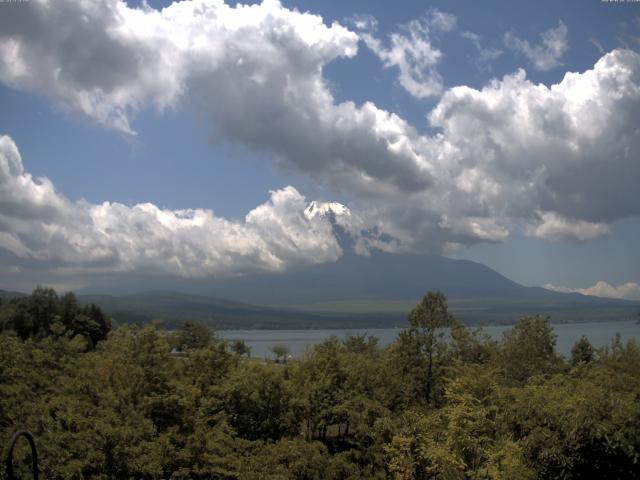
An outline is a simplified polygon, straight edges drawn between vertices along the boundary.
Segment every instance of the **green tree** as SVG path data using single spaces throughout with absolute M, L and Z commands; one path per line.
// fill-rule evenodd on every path
M 73 292 L 66 292 L 60 299 L 60 311 L 61 319 L 65 328 L 69 330 L 73 329 L 73 325 L 75 317 L 79 312 L 79 307 L 76 296 Z
M 225 343 L 220 341 L 215 341 L 206 348 L 193 351 L 182 363 L 182 372 L 189 387 L 195 389 L 194 395 L 196 399 L 210 398 L 216 401 L 220 395 L 221 386 L 237 363 L 238 359 L 229 352 Z
M 330 455 L 326 446 L 318 442 L 306 442 L 300 439 L 285 439 L 275 444 L 255 445 L 239 467 L 239 479 L 246 480 L 316 480 L 350 478 L 345 475 L 341 475 Z
M 46 336 L 51 333 L 51 326 L 59 315 L 59 304 L 58 297 L 54 289 L 40 286 L 36 286 L 29 299 L 29 309 L 32 319 L 32 335 L 40 337 Z
M 189 320 L 186 320 L 176 334 L 177 348 L 182 351 L 185 351 L 201 349 L 208 347 L 212 342 L 214 337 L 210 328 L 204 324 Z
M 243 356 L 245 355 L 250 358 L 251 354 L 251 349 L 244 341 L 240 340 L 236 340 L 231 343 L 231 350 L 237 354 L 239 356 Z
M 3 307 L 1 312 L 4 329 L 14 331 L 17 336 L 23 340 L 25 340 L 33 335 L 35 329 L 32 316 L 30 311 L 29 300 L 28 298 L 22 298 L 18 299 L 14 299 L 9 302 Z
M 556 353 L 555 349 L 556 341 L 556 336 L 550 324 L 549 319 L 539 316 L 527 316 L 521 318 L 515 327 L 503 333 L 503 340 L 499 350 L 500 363 L 508 381 L 521 384 L 533 375 L 557 373 L 563 366 L 563 361 Z
M 344 341 L 344 346 L 347 352 L 352 353 L 360 353 L 371 352 L 376 350 L 378 345 L 378 338 L 367 334 L 366 333 L 361 335 L 348 333 Z
M 640 379 L 637 374 L 630 375 L 605 367 L 596 366 L 595 368 L 577 368 L 565 373 L 556 374 L 548 378 L 537 377 L 522 387 L 503 390 L 497 400 L 497 406 L 505 417 L 510 433 L 524 448 L 523 452 L 530 465 L 535 466 L 538 478 L 566 478 L 579 479 L 602 478 L 638 478 L 640 474 L 638 455 L 640 444 L 637 423 L 640 419 L 640 406 L 636 398 L 640 390 Z
M 455 322 L 453 316 L 449 313 L 445 296 L 439 292 L 428 292 L 421 301 L 409 314 L 409 327 L 400 333 L 398 344 L 402 372 L 409 382 L 408 387 L 412 389 L 416 398 L 422 399 L 428 404 L 434 402 L 434 392 L 437 377 L 441 375 L 447 352 L 447 344 L 445 340 L 445 327 L 451 327 Z
M 289 348 L 288 346 L 279 344 L 280 345 L 275 345 L 272 347 L 272 351 L 276 357 L 276 363 L 279 363 L 281 358 L 283 362 L 283 363 L 287 363 L 287 357 L 289 353 Z
M 481 329 L 470 329 L 460 322 L 455 321 L 451 327 L 451 334 L 453 342 L 454 354 L 458 359 L 468 363 L 476 363 L 483 364 L 493 361 L 497 355 L 497 342 L 489 335 Z
M 576 341 L 571 350 L 571 365 L 575 367 L 576 366 L 581 363 L 588 363 L 592 362 L 595 358 L 595 350 L 592 345 L 590 341 L 583 335 L 578 341 Z
M 293 366 L 292 380 L 294 384 L 303 415 L 305 437 L 309 440 L 326 440 L 330 427 L 345 423 L 345 414 L 341 407 L 347 378 L 346 367 L 346 359 L 342 353 L 342 346 L 337 337 L 333 336 L 314 347 L 302 361 L 296 362 Z
M 290 389 L 285 381 L 282 369 L 277 369 L 273 366 L 244 362 L 231 375 L 227 384 L 224 403 L 227 416 L 231 425 L 241 437 L 251 440 L 260 440 L 275 441 L 279 440 L 284 436 L 293 436 L 298 433 L 300 423 L 298 409 L 294 407 L 294 403 Z
M 98 306 L 91 304 L 77 309 L 75 314 L 71 320 L 67 331 L 73 335 L 79 335 L 85 338 L 89 343 L 91 347 L 95 347 L 99 342 L 105 340 L 111 329 L 111 321 L 109 317 L 105 315 Z
M 42 338 L 52 335 L 58 336 L 63 335 L 82 335 L 92 348 L 106 338 L 111 328 L 111 319 L 97 306 L 92 304 L 80 308 L 74 293 L 68 292 L 59 299 L 54 289 L 38 286 L 29 297 L 12 299 L 5 307 L 0 309 L 0 323 L 6 328 L 15 331 L 18 336 L 24 340 L 31 337 Z

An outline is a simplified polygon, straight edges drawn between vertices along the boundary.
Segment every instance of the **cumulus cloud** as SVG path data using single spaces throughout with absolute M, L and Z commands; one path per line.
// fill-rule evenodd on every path
M 380 58 L 386 68 L 397 67 L 399 72 L 398 79 L 401 86 L 414 97 L 421 99 L 439 95 L 443 89 L 443 81 L 436 68 L 443 55 L 440 49 L 433 46 L 432 36 L 440 32 L 448 32 L 456 28 L 456 16 L 434 9 L 421 19 L 416 19 L 401 27 L 401 31 L 390 34 L 388 47 L 375 35 L 376 23 L 372 18 L 360 17 L 354 20 L 354 25 L 362 31 L 361 36 L 368 48 Z
M 365 254 L 372 248 L 396 251 L 441 251 L 480 242 L 502 242 L 516 229 L 541 238 L 587 240 L 607 233 L 610 222 L 639 214 L 640 145 L 640 54 L 627 50 L 610 51 L 586 72 L 567 73 L 561 82 L 549 86 L 531 83 L 522 69 L 477 89 L 459 85 L 444 91 L 427 118 L 438 134 L 421 136 L 406 120 L 371 103 L 336 102 L 323 76 L 323 67 L 337 58 L 353 57 L 364 35 L 397 64 L 404 58 L 417 93 L 426 85 L 441 53 L 430 44 L 431 35 L 455 28 L 455 18 L 436 11 L 410 24 L 386 45 L 374 38 L 366 19 L 359 19 L 360 34 L 338 24 L 326 25 L 320 16 L 289 10 L 273 0 L 250 6 L 229 6 L 218 0 L 187 0 L 160 10 L 130 7 L 123 1 L 90 2 L 33 0 L 0 16 L 0 81 L 17 88 L 40 92 L 110 127 L 131 133 L 136 112 L 146 107 L 161 109 L 189 105 L 208 117 L 218 138 L 270 153 L 279 166 L 306 174 L 326 187 L 351 198 L 350 216 L 336 215 L 355 238 L 357 251 Z M 115 204 L 85 206 L 65 200 L 47 180 L 29 180 L 21 194 L 30 201 L 5 204 L 14 212 L 2 230 L 2 246 L 15 254 L 72 261 L 81 257 L 78 247 L 94 253 L 86 261 L 145 267 L 150 258 L 169 258 L 182 241 L 195 252 L 189 262 L 178 255 L 173 267 L 176 272 L 214 272 L 234 263 L 276 270 L 296 261 L 330 261 L 340 255 L 335 242 L 325 231 L 335 214 L 304 217 L 305 201 L 293 188 L 280 191 L 240 223 L 226 221 L 203 209 L 172 213 L 147 204 L 131 207 Z M 21 210 L 40 219 L 60 217 L 60 222 L 32 228 L 44 232 L 45 243 L 27 236 L 29 224 L 21 225 Z M 107 239 L 113 233 L 122 245 L 132 244 L 131 252 L 113 246 Z M 318 230 L 318 244 L 301 232 L 308 225 Z M 136 246 L 148 238 L 153 245 L 143 251 Z M 200 241 L 189 233 L 194 228 L 205 233 Z M 74 221 L 79 225 L 70 230 L 58 227 Z M 9 179 L 25 178 L 24 172 Z
M 572 220 L 564 218 L 552 212 L 540 213 L 540 222 L 536 224 L 528 226 L 527 233 L 532 236 L 540 238 L 563 240 L 565 239 L 583 241 L 592 239 L 610 233 L 608 225 L 601 223 L 595 223 L 578 220 Z
M 0 80 L 14 87 L 44 93 L 108 126 L 132 133 L 131 118 L 143 107 L 169 108 L 181 102 L 190 104 L 212 120 L 218 137 L 270 152 L 282 166 L 304 172 L 343 191 L 367 191 L 374 188 L 385 189 L 389 185 L 412 190 L 423 188 L 430 180 L 411 155 L 398 155 L 387 147 L 393 142 L 401 149 L 405 130 L 412 130 L 403 120 L 368 103 L 358 107 L 349 101 L 336 106 L 322 76 L 322 67 L 336 58 L 354 56 L 357 51 L 358 35 L 337 24 L 326 26 L 319 16 L 288 10 L 273 0 L 258 5 L 229 7 L 220 0 L 197 0 L 175 3 L 162 10 L 130 8 L 122 1 L 91 2 L 35 0 L 0 17 Z M 367 164 L 365 168 L 353 164 L 352 159 Z
M 339 56 L 353 56 L 356 51 L 357 36 L 339 25 L 325 26 L 320 17 L 283 9 L 277 1 L 267 1 L 260 5 L 229 7 L 220 0 L 197 0 L 175 3 L 160 11 L 147 7 L 131 8 L 122 0 L 93 2 L 34 0 L 16 8 L 4 7 L 0 21 L 0 79 L 11 86 L 43 92 L 105 124 L 132 133 L 129 121 L 131 115 L 149 103 L 160 109 L 175 105 L 183 93 L 191 87 L 190 81 L 223 82 L 222 88 L 230 89 L 229 83 L 242 79 L 233 92 L 235 96 L 252 93 L 252 86 L 269 82 L 273 88 L 287 89 L 287 82 L 298 84 L 316 78 L 317 70 L 326 62 Z M 275 74 L 283 68 L 281 77 Z
M 640 173 L 640 167 L 635 159 L 640 147 L 640 136 L 634 124 L 640 116 L 640 55 L 626 50 L 616 50 L 602 57 L 591 70 L 581 73 L 567 73 L 561 82 L 550 87 L 530 82 L 522 70 L 478 90 L 467 87 L 456 87 L 447 91 L 430 116 L 432 124 L 442 128 L 440 150 L 448 153 L 445 164 L 453 175 L 457 189 L 493 218 L 520 218 L 530 225 L 537 236 L 550 237 L 570 235 L 587 238 L 607 231 L 601 224 L 615 219 L 639 214 L 638 195 L 631 183 Z
M 56 191 L 52 183 L 46 178 L 35 179 L 24 169 L 18 149 L 9 136 L 0 136 L 0 247 L 20 258 L 48 263 L 55 269 L 72 273 L 75 268 L 97 272 L 160 272 L 187 277 L 197 277 L 259 271 L 279 271 L 291 266 L 335 261 L 343 252 L 334 234 L 331 219 L 326 215 L 308 213 L 310 205 L 294 187 L 288 187 L 272 192 L 269 200 L 248 213 L 243 221 L 232 221 L 216 216 L 213 211 L 204 209 L 168 210 L 146 203 L 129 206 L 117 203 L 90 204 L 84 201 L 72 202 Z M 339 204 L 331 204 L 334 219 L 348 227 L 351 217 L 349 210 Z
M 520 38 L 513 32 L 505 33 L 504 42 L 507 48 L 520 53 L 526 57 L 537 70 L 547 71 L 561 65 L 561 58 L 568 49 L 568 42 L 567 38 L 568 30 L 564 23 L 560 21 L 557 27 L 548 29 L 540 34 L 541 39 L 541 43 L 533 45 L 528 41 Z
M 575 289 L 564 287 L 555 286 L 550 284 L 545 284 L 543 288 L 554 291 L 557 291 L 565 293 L 579 293 L 585 295 L 609 298 L 632 300 L 640 300 L 640 285 L 634 282 L 630 282 L 617 286 L 613 286 L 603 281 L 599 281 L 594 285 L 587 288 L 577 288 Z

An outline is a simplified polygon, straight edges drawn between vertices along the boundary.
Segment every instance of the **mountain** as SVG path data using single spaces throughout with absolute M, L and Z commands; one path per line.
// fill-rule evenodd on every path
M 392 312 L 360 314 L 316 313 L 257 306 L 210 297 L 173 292 L 163 292 L 159 291 L 123 296 L 97 295 L 81 295 L 77 297 L 81 304 L 96 303 L 111 316 L 117 324 L 143 324 L 151 322 L 158 322 L 166 328 L 177 328 L 186 319 L 194 320 L 207 324 L 216 329 L 294 329 L 323 328 L 358 328 L 387 327 L 403 322 L 405 316 Z
M 410 310 L 428 290 L 436 290 L 446 293 L 452 313 L 468 324 L 513 324 L 521 315 L 540 314 L 549 316 L 556 322 L 593 321 L 629 319 L 636 318 L 639 304 L 632 302 L 556 292 L 537 287 L 525 287 L 510 280 L 484 265 L 466 260 L 457 260 L 435 255 L 405 255 L 376 252 L 369 256 L 348 254 L 338 261 L 275 274 L 264 274 L 212 281 L 196 286 L 204 295 L 198 295 L 161 291 L 125 296 L 80 296 L 81 300 L 98 304 L 120 321 L 141 323 L 160 318 L 165 324 L 175 326 L 186 318 L 204 321 L 217 328 L 365 328 L 403 325 Z
M 428 290 L 441 291 L 447 295 L 451 309 L 458 317 L 468 323 L 514 323 L 521 315 L 538 314 L 547 315 L 557 322 L 630 319 L 636 317 L 639 305 L 628 301 L 554 292 L 538 287 L 526 287 L 512 281 L 488 267 L 473 261 L 452 259 L 436 255 L 391 254 L 376 251 L 369 256 L 347 254 L 339 261 L 276 274 L 264 274 L 217 281 L 208 285 L 208 293 L 214 296 L 249 303 L 315 313 L 388 314 L 395 313 L 394 322 L 406 319 L 406 314 Z
M 28 296 L 28 294 L 20 292 L 4 290 L 0 289 L 0 299 L 3 300 L 10 300 L 14 298 L 18 298 L 26 296 Z
M 375 252 L 368 256 L 349 254 L 338 261 L 275 274 L 263 274 L 216 281 L 208 285 L 208 292 L 215 296 L 262 305 L 296 305 L 321 302 L 331 302 L 349 300 L 418 300 L 426 291 L 437 290 L 445 293 L 451 299 L 488 299 L 573 302 L 583 304 L 600 304 L 603 299 L 575 294 L 567 294 L 551 291 L 538 287 L 525 287 L 507 278 L 488 267 L 473 261 L 452 259 L 436 255 L 391 254 L 382 252 Z
M 407 314 L 427 291 L 441 291 L 447 295 L 450 308 L 457 317 L 468 324 L 513 324 L 522 315 L 540 314 L 549 316 L 556 322 L 621 320 L 637 318 L 640 303 L 556 292 L 537 287 L 526 287 L 512 281 L 484 265 L 466 260 L 457 260 L 435 255 L 389 254 L 375 251 L 368 257 L 347 252 L 339 261 L 276 273 L 203 281 L 183 281 L 177 287 L 189 293 L 176 292 L 176 283 L 163 285 L 145 281 L 130 284 L 126 295 L 79 295 L 80 302 L 98 304 L 120 323 L 144 323 L 158 319 L 167 327 L 175 327 L 186 319 L 203 321 L 218 329 L 283 328 L 364 328 L 399 326 L 406 322 Z M 131 294 L 137 288 L 157 288 L 157 291 Z M 318 206 L 319 215 L 325 212 Z

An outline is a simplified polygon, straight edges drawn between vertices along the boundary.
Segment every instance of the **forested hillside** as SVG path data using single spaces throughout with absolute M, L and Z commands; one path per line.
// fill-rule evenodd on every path
M 553 329 L 543 317 L 524 317 L 499 343 L 453 319 L 441 294 L 428 294 L 409 316 L 409 325 L 389 347 L 380 349 L 374 337 L 329 338 L 306 355 L 283 363 L 265 363 L 251 359 L 240 345 L 228 345 L 191 321 L 173 335 L 152 327 L 119 327 L 93 344 L 90 332 L 81 331 L 62 317 L 49 328 L 32 329 L 21 335 L 8 325 L 0 335 L 0 438 L 5 443 L 18 427 L 32 430 L 37 440 L 43 479 L 89 478 L 200 479 L 418 479 L 639 478 L 640 469 L 640 348 L 634 340 L 624 345 L 619 340 L 596 352 L 585 338 L 576 344 L 569 359 L 556 355 Z M 453 340 L 446 342 L 440 327 L 450 326 Z M 17 462 L 25 469 L 25 451 L 19 449 Z M 181 355 L 170 354 L 174 347 L 182 351 Z

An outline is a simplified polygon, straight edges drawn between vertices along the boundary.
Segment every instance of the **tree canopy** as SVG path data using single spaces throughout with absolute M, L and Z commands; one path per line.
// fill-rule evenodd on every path
M 169 479 L 343 479 L 529 479 L 640 478 L 640 347 L 633 339 L 625 344 L 616 337 L 608 348 L 596 349 L 585 339 L 578 340 L 568 360 L 555 352 L 555 335 L 547 317 L 525 317 L 498 342 L 479 330 L 470 330 L 452 318 L 442 294 L 428 294 L 410 315 L 409 325 L 391 345 L 382 349 L 371 335 L 332 337 L 285 364 L 248 358 L 245 349 L 223 341 L 191 322 L 175 335 L 152 327 L 121 326 L 109 332 L 109 320 L 97 307 L 79 306 L 73 294 L 58 296 L 51 290 L 38 288 L 30 298 L 9 300 L 0 306 L 0 438 L 5 443 L 17 428 L 27 428 L 36 436 L 43 479 L 116 478 Z M 16 463 L 23 474 L 28 470 L 25 450 L 18 447 Z M 170 355 L 177 338 L 186 354 Z
M 68 292 L 59 297 L 54 289 L 38 286 L 30 296 L 14 298 L 0 306 L 0 331 L 11 331 L 23 340 L 30 338 L 39 339 L 50 336 L 66 336 L 70 337 L 79 336 L 87 341 L 89 348 L 95 347 L 97 343 L 105 339 L 112 327 L 111 320 L 98 306 L 91 304 L 80 306 L 73 292 Z

